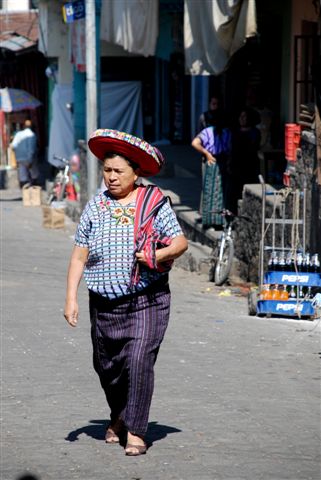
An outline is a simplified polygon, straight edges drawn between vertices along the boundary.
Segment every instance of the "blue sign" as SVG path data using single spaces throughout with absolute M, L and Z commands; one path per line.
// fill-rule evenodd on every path
M 271 284 L 296 285 L 308 286 L 312 286 L 321 287 L 321 276 L 319 273 L 303 272 L 291 272 L 283 271 L 285 272 L 275 271 L 270 271 L 265 273 L 264 278 L 264 283 Z
M 75 21 L 80 19 L 85 18 L 85 0 L 78 0 L 76 1 L 67 3 L 63 5 L 62 9 L 64 22 L 67 23 L 71 23 Z
M 315 312 L 314 308 L 311 301 L 287 301 L 271 300 L 267 301 L 261 300 L 257 302 L 257 314 L 269 314 L 281 316 L 292 316 L 296 317 L 305 316 L 313 316 Z

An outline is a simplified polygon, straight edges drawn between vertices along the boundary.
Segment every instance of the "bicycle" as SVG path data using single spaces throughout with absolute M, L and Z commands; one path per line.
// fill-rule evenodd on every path
M 223 216 L 223 230 L 220 238 L 218 244 L 214 246 L 210 258 L 210 265 L 209 280 L 214 281 L 215 285 L 220 286 L 226 282 L 230 274 L 232 266 L 234 255 L 233 224 L 236 218 L 241 218 L 246 220 L 250 220 L 247 216 L 237 216 L 227 209 L 225 209 L 218 211 L 212 211 Z
M 48 193 L 47 204 L 50 205 L 54 201 L 62 201 L 65 195 L 66 187 L 70 180 L 69 175 L 70 165 L 70 161 L 66 158 L 55 155 L 53 155 L 53 158 L 61 162 L 61 166 L 56 168 L 58 168 L 58 172 L 54 180 L 53 184 Z

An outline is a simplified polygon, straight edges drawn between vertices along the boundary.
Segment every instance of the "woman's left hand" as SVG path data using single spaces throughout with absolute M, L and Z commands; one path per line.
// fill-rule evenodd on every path
M 142 252 L 137 252 L 136 254 L 136 258 L 138 262 L 146 266 L 148 266 L 148 263 L 147 263 L 144 251 L 140 251 Z
M 216 158 L 209 152 L 207 152 L 206 156 L 207 164 L 210 165 L 214 165 L 216 162 Z

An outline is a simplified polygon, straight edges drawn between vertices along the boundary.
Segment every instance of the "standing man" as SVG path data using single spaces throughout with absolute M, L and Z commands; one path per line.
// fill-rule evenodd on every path
M 219 97 L 213 94 L 210 98 L 208 110 L 202 113 L 199 118 L 198 127 L 198 132 L 202 131 L 202 130 L 211 126 L 215 126 L 222 121 L 224 117 L 224 113 L 220 105 Z
M 21 189 L 25 184 L 30 183 L 33 185 L 37 184 L 39 173 L 36 156 L 37 148 L 37 139 L 35 134 L 32 129 L 32 123 L 28 118 L 24 123 L 24 128 L 16 133 L 11 146 L 15 153 L 16 159 L 18 166 L 18 176 Z

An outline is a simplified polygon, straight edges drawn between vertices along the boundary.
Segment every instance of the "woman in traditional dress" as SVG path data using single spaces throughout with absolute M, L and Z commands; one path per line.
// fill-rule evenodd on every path
M 229 175 L 228 168 L 229 157 L 231 150 L 231 133 L 229 129 L 223 127 L 223 122 L 219 122 L 216 126 L 212 126 L 204 129 L 194 138 L 191 144 L 196 150 L 202 154 L 204 165 L 203 185 L 201 198 L 202 202 L 201 215 L 202 213 L 202 224 L 204 228 L 213 227 L 223 224 L 223 216 L 212 211 L 219 211 L 228 207 L 228 201 Z
M 174 259 L 180 256 L 187 248 L 187 243 L 168 200 L 156 186 L 137 186 L 136 181 L 138 176 L 145 177 L 158 174 L 164 161 L 160 152 L 145 141 L 128 134 L 108 129 L 93 132 L 88 143 L 90 149 L 102 163 L 104 180 L 107 190 L 96 195 L 86 206 L 81 216 L 75 237 L 75 244 L 69 265 L 65 310 L 64 315 L 70 326 L 76 326 L 78 318 L 77 290 L 83 271 L 89 292 L 89 297 L 94 367 L 98 375 L 110 409 L 110 420 L 105 439 L 108 444 L 118 443 L 122 436 L 127 435 L 125 453 L 134 456 L 146 453 L 147 447 L 144 438 L 146 433 L 154 383 L 154 364 L 168 324 L 170 304 L 170 292 L 168 282 L 168 272 Z

